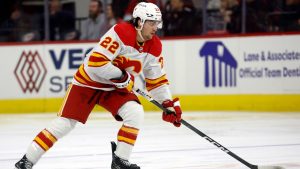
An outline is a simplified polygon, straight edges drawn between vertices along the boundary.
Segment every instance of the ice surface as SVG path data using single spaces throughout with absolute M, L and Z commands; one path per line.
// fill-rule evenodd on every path
M 282 166 L 288 169 L 300 169 L 300 113 L 261 113 L 239 112 L 192 112 L 183 114 L 183 118 L 203 132 L 214 139 L 233 152 L 250 163 L 258 165 L 277 165 Z M 220 150 L 203 138 L 184 126 L 176 128 L 169 124 L 162 121 L 160 113 L 154 113 L 146 112 L 144 125 L 140 132 L 131 161 L 140 165 L 142 169 L 247 169 L 247 167 L 227 154 Z M 110 141 L 115 139 L 119 128 L 122 124 L 114 120 L 109 113 L 92 113 L 86 125 L 78 124 L 71 133 L 56 143 L 43 157 L 34 167 L 34 169 L 109 169 L 111 161 Z M 30 114 L 0 115 L 0 169 L 12 169 L 16 161 L 23 155 L 32 139 L 56 117 L 55 113 L 48 114 Z

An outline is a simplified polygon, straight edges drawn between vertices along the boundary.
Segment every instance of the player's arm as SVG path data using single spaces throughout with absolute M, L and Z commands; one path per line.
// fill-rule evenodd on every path
M 181 116 L 182 112 L 180 107 L 180 103 L 178 98 L 172 99 L 172 95 L 169 86 L 169 82 L 163 67 L 163 57 L 161 56 L 159 57 L 155 57 L 151 60 L 149 62 L 146 66 L 144 70 L 145 80 L 147 89 L 153 97 L 156 100 L 160 103 L 166 108 L 167 108 L 175 113 L 171 114 L 168 114 L 165 112 L 162 113 L 162 119 L 165 121 L 172 123 L 178 128 L 181 124 Z
M 85 68 L 90 72 L 93 74 L 94 79 L 99 79 L 97 78 L 108 80 L 105 82 L 110 83 L 114 85 L 119 89 L 123 91 L 123 89 L 131 91 L 131 90 L 133 86 L 133 76 L 124 70 L 122 70 L 117 67 L 113 64 L 112 65 L 112 60 L 118 56 L 121 50 L 123 44 L 116 33 L 113 29 L 113 28 L 105 34 L 101 39 L 99 42 L 88 55 L 89 55 L 88 59 L 85 60 Z

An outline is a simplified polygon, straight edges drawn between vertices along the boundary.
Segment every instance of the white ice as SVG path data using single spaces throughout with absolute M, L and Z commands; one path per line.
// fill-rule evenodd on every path
M 192 112 L 183 114 L 184 119 L 215 140 L 242 158 L 250 163 L 258 165 L 277 165 L 282 166 L 288 169 L 300 169 L 300 113 L 261 113 L 239 112 Z M 213 145 L 203 138 L 184 126 L 176 128 L 169 124 L 162 121 L 159 113 L 150 113 L 146 112 L 144 125 L 140 132 L 134 151 L 131 158 L 131 162 L 136 163 L 144 169 L 247 169 L 247 167 Z M 116 135 L 121 124 L 113 119 L 109 113 L 93 113 L 85 125 L 80 124 L 68 135 L 56 143 L 43 157 L 34 167 L 34 169 L 109 169 L 111 161 L 110 141 L 116 139 Z M 12 169 L 16 161 L 22 157 L 32 139 L 56 117 L 55 113 L 48 114 L 30 114 L 0 115 L 0 169 Z

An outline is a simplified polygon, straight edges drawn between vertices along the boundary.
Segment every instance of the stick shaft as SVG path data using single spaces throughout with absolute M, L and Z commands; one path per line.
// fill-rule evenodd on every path
M 182 124 L 199 135 L 204 138 L 212 144 L 214 145 L 223 151 L 231 156 L 248 167 L 252 169 L 258 169 L 258 166 L 251 164 L 240 157 L 231 151 L 227 149 L 227 148 L 220 144 L 216 141 L 199 130 L 189 123 L 183 119 L 181 121 Z M 173 113 L 168 109 L 164 107 L 158 102 L 151 97 L 151 96 L 144 92 L 139 89 L 135 89 L 137 90 L 135 91 L 144 97 L 149 101 L 155 105 L 163 111 L 167 113 Z
M 220 149 L 234 158 L 248 167 L 252 169 L 257 169 L 257 166 L 255 165 L 253 165 L 243 159 L 231 151 L 229 150 L 225 147 L 216 141 L 199 130 L 190 124 L 186 121 L 182 119 L 181 122 L 184 125 L 188 128 L 190 129 L 199 135 L 204 138 L 211 143 Z

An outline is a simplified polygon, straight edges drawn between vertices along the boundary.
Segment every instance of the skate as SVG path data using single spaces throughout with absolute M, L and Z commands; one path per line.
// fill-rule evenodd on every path
M 16 163 L 15 165 L 15 169 L 32 169 L 33 163 L 28 160 L 26 156 L 27 155 L 24 155 L 21 160 Z
M 120 158 L 116 155 L 115 155 L 114 151 L 115 153 L 116 147 L 117 147 L 115 142 L 111 142 L 112 152 L 112 160 L 111 169 L 140 169 L 140 167 L 135 164 L 131 164 L 128 160 L 125 160 Z

